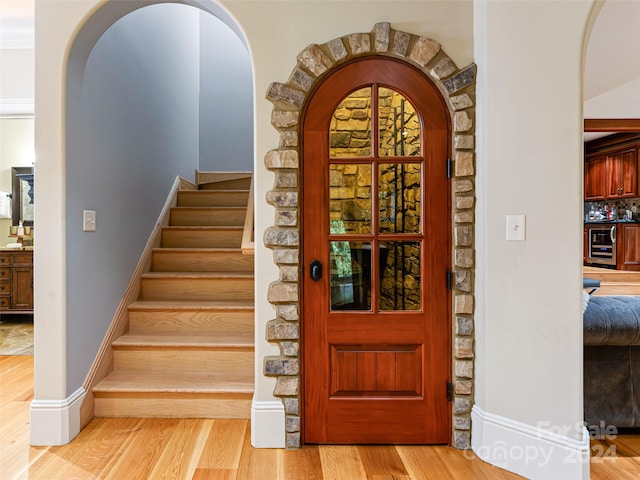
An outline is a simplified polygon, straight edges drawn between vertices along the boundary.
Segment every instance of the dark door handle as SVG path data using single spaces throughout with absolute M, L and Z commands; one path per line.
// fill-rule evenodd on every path
M 314 281 L 319 281 L 322 277 L 322 265 L 320 261 L 319 260 L 315 260 L 311 262 L 310 267 L 310 278 Z

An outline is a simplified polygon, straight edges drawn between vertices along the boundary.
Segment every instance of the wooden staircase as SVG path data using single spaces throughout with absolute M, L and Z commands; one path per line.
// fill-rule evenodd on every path
M 153 249 L 150 272 L 141 275 L 140 298 L 128 306 L 128 332 L 113 341 L 113 370 L 92 389 L 95 399 L 95 415 L 99 417 L 154 417 L 249 418 L 253 391 L 254 365 L 254 256 L 243 254 L 241 247 L 251 179 L 247 177 L 200 184 L 198 190 L 179 190 L 175 207 L 171 208 L 169 225 L 162 228 L 160 247 Z
M 595 267 L 583 266 L 583 274 L 585 278 L 590 278 L 600 280 L 600 288 L 592 295 L 604 295 L 608 296 L 613 295 L 640 295 L 640 272 L 617 270 Z

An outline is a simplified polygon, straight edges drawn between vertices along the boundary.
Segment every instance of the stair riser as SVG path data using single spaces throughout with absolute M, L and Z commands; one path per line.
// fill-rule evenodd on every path
M 250 255 L 244 255 L 240 252 L 195 252 L 187 251 L 183 252 L 167 251 L 156 251 L 153 253 L 152 270 L 158 272 L 199 272 L 197 271 L 220 272 L 253 273 L 254 269 L 254 258 Z
M 254 298 L 254 278 L 222 278 L 218 279 L 164 278 L 142 278 L 142 300 L 149 300 L 176 301 L 185 300 L 203 301 L 226 300 L 249 300 Z
M 242 241 L 242 230 L 218 231 L 176 230 L 171 230 L 165 229 L 162 233 L 162 246 L 169 248 L 240 248 Z
M 252 348 L 233 350 L 195 349 L 174 349 L 165 348 L 161 349 L 114 349 L 114 370 L 121 370 L 179 372 L 188 371 L 194 373 L 222 374 L 230 371 L 237 372 L 238 376 L 243 378 L 253 372 L 254 366 L 254 352 Z
M 249 190 L 251 185 L 251 177 L 246 177 L 242 178 L 229 180 L 217 181 L 213 183 L 204 183 L 199 185 L 199 189 L 208 191 L 213 190 Z
M 135 311 L 129 310 L 129 325 L 130 333 L 152 333 L 183 334 L 200 333 L 207 334 L 253 332 L 254 326 L 254 312 L 204 311 L 182 311 L 178 310 L 168 311 Z
M 232 208 L 228 209 L 206 208 L 205 209 L 199 208 L 193 209 L 189 207 L 179 207 L 171 210 L 170 221 L 171 225 L 176 226 L 243 226 L 246 212 L 246 208 Z
M 614 284 L 610 285 L 601 285 L 600 289 L 596 291 L 593 295 L 601 296 L 605 296 L 640 295 L 640 285 L 622 285 L 624 284 L 617 285 Z
M 250 418 L 251 408 L 251 398 L 226 399 L 204 398 L 163 398 L 166 393 L 159 393 L 155 395 L 151 394 L 143 398 L 115 397 L 102 398 L 96 395 L 95 402 L 95 416 L 101 417 L 165 418 L 233 418 L 246 419 Z
M 244 191 L 179 191 L 177 203 L 178 207 L 201 207 L 208 206 L 247 207 L 249 193 Z

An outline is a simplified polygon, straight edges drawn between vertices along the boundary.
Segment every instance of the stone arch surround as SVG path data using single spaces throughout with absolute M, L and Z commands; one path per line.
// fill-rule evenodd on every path
M 475 63 L 460 70 L 435 40 L 392 29 L 390 23 L 377 23 L 371 32 L 349 34 L 320 45 L 312 44 L 297 55 L 297 63 L 286 83 L 271 83 L 265 98 L 274 104 L 270 122 L 280 133 L 279 147 L 268 152 L 264 159 L 266 168 L 275 173 L 274 187 L 266 195 L 266 201 L 275 207 L 275 223 L 264 232 L 264 245 L 273 250 L 273 261 L 279 268 L 279 278 L 271 283 L 268 290 L 268 301 L 275 306 L 276 318 L 267 323 L 266 340 L 279 345 L 280 355 L 264 357 L 264 375 L 276 377 L 275 396 L 282 399 L 285 411 L 286 448 L 297 448 L 302 445 L 301 428 L 301 392 L 300 325 L 304 320 L 300 315 L 300 224 L 301 212 L 299 206 L 301 153 L 299 147 L 300 114 L 310 94 L 327 73 L 356 58 L 378 55 L 400 59 L 418 68 L 434 82 L 448 106 L 452 123 L 451 150 L 453 159 L 451 194 L 453 279 L 452 284 L 452 370 L 453 387 L 451 444 L 457 448 L 469 448 L 471 444 L 471 410 L 474 392 L 474 288 L 475 266 L 474 256 L 475 200 Z

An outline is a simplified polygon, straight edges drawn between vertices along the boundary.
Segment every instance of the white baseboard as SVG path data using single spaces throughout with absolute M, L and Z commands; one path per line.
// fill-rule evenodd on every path
M 472 410 L 472 448 L 475 454 L 486 462 L 530 479 L 559 480 L 588 480 L 590 474 L 589 461 L 590 451 L 589 434 L 586 428 L 582 426 L 582 441 L 576 440 L 552 431 L 548 428 L 536 427 L 504 417 L 485 412 L 476 405 Z M 572 430 L 570 425 L 566 430 Z
M 285 448 L 286 441 L 285 426 L 285 416 L 283 403 L 280 401 L 256 401 L 254 397 L 251 409 L 251 443 L 254 448 Z
M 31 403 L 30 408 L 31 446 L 52 446 L 65 445 L 78 435 L 80 431 L 80 408 L 87 391 L 81 387 L 64 400 L 42 400 L 34 399 Z
M 13 118 L 32 117 L 34 114 L 34 98 L 2 98 L 0 101 L 0 117 L 7 118 Z

